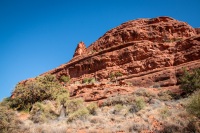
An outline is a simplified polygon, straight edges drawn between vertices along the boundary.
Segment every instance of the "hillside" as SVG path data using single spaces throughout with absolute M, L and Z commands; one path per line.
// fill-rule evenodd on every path
M 64 75 L 70 77 L 71 83 L 81 83 L 85 79 L 94 79 L 100 82 L 108 82 L 114 80 L 116 80 L 122 84 L 131 84 L 138 87 L 146 87 L 159 86 L 168 89 L 173 89 L 174 92 L 178 87 L 177 77 L 181 74 L 184 67 L 190 70 L 200 67 L 200 35 L 196 30 L 186 23 L 174 19 L 169 17 L 157 17 L 159 18 L 145 19 L 139 19 L 126 22 L 115 28 L 114 28 L 107 32 L 101 37 L 87 48 L 83 42 L 80 42 L 77 47 L 74 54 L 74 58 L 69 62 L 44 74 L 54 74 L 58 79 Z M 70 90 L 74 97 L 82 97 L 88 101 L 93 101 L 101 99 L 109 96 L 105 95 L 105 90 L 98 90 L 99 87 L 90 91 L 82 89 L 83 87 L 81 89 L 75 88 Z M 96 98 L 95 99 L 92 93 L 97 90 Z M 112 95 L 116 95 L 115 91 Z M 82 94 L 79 94 L 80 90 Z M 117 72 L 118 76 L 115 75 Z
M 109 133 L 140 132 L 145 133 L 200 132 L 200 115 L 198 110 L 200 103 L 199 97 L 200 56 L 200 33 L 199 28 L 194 28 L 185 22 L 181 22 L 169 17 L 158 17 L 150 19 L 139 19 L 126 22 L 110 30 L 87 48 L 83 41 L 78 44 L 72 59 L 68 62 L 50 71 L 44 73 L 36 77 L 19 82 L 12 94 L 10 98 L 5 99 L 1 104 L 0 109 L 2 120 L 0 123 L 0 131 L 6 132 L 43 133 L 69 133 L 73 132 L 86 133 Z M 196 98 L 198 100 L 192 104 L 196 107 L 197 111 L 191 110 L 191 101 Z

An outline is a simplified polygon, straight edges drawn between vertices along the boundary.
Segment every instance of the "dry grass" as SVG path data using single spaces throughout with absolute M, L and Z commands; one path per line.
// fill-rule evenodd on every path
M 136 94 L 124 95 L 110 98 L 105 105 L 100 108 L 95 109 L 95 113 L 87 114 L 87 117 L 75 119 L 71 122 L 67 122 L 69 116 L 66 117 L 66 119 L 58 120 L 50 120 L 47 122 L 39 124 L 34 123 L 30 120 L 25 120 L 20 132 L 31 133 L 43 133 L 41 132 L 50 133 L 75 133 L 81 131 L 88 133 L 112 133 L 119 132 L 134 133 L 145 132 L 145 131 L 162 133 L 183 132 L 192 132 L 196 130 L 197 133 L 200 129 L 199 123 L 199 119 L 195 117 L 188 113 L 183 105 L 187 99 L 172 100 L 167 98 L 169 100 L 161 100 L 160 97 L 153 93 L 151 93 L 148 89 L 144 89 L 140 91 L 138 90 Z M 94 112 L 93 107 L 96 108 L 95 105 L 91 105 L 90 109 Z M 138 110 L 135 108 L 139 108 Z M 132 111 L 135 109 L 136 111 Z

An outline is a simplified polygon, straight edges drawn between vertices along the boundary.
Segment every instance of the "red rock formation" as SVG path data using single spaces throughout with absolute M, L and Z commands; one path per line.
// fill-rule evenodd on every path
M 112 29 L 104 34 L 104 35 L 86 49 L 86 48 L 83 42 L 79 43 L 74 54 L 74 58 L 68 63 L 46 73 L 55 74 L 58 78 L 63 75 L 69 75 L 71 78 L 71 82 L 79 81 L 80 82 L 85 78 L 90 78 L 94 77 L 99 81 L 110 81 L 113 75 L 119 82 L 130 83 L 135 86 L 152 87 L 159 86 L 164 87 L 175 86 L 178 84 L 177 77 L 181 74 L 183 67 L 190 69 L 200 68 L 200 38 L 199 31 L 193 28 L 184 22 L 181 22 L 169 17 L 157 17 L 159 18 L 147 19 L 138 19 L 124 23 L 117 27 Z M 98 100 L 111 95 L 104 95 L 105 87 L 93 87 L 94 90 L 87 90 L 86 87 L 79 87 L 72 90 L 73 97 L 79 96 L 84 97 L 86 101 Z M 119 93 L 113 88 L 112 94 L 120 93 L 124 92 L 122 88 L 118 87 Z M 123 75 L 120 78 L 112 74 L 119 73 Z M 95 89 L 99 96 L 93 96 L 93 92 Z M 127 88 L 127 92 L 130 92 Z M 88 91 L 88 94 L 84 93 Z
M 80 55 L 83 55 L 86 51 L 86 47 L 84 43 L 84 42 L 81 41 L 77 46 L 74 54 L 73 57 Z
M 196 33 L 194 29 L 190 26 L 187 23 L 178 21 L 169 17 L 157 17 L 159 18 L 147 19 L 139 19 L 126 22 L 115 28 L 107 32 L 99 39 L 91 45 L 88 49 L 90 50 L 92 49 L 97 51 L 114 46 L 115 45 L 120 45 L 120 44 L 129 42 L 134 41 L 148 40 L 152 42 L 162 43 L 165 42 L 169 42 L 167 41 L 182 39 L 196 35 Z
M 198 35 L 199 33 L 200 35 L 200 28 L 195 28 L 195 29 Z

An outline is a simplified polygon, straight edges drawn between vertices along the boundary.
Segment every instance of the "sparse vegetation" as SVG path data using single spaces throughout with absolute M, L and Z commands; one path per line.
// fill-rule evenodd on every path
M 69 113 L 68 122 L 71 122 L 77 119 L 81 119 L 79 118 L 85 119 L 89 114 L 89 110 L 88 112 L 87 108 L 83 107 L 84 108 L 81 108 L 70 114 Z
M 158 94 L 160 100 L 167 101 L 172 100 L 172 95 L 170 91 L 160 91 Z
M 16 129 L 20 128 L 18 127 L 20 123 L 18 122 L 20 121 L 16 120 L 16 116 L 15 112 L 11 109 L 7 108 L 9 107 L 3 106 L 1 104 L 0 109 L 0 131 L 1 133 L 16 132 Z
M 117 112 L 121 111 L 123 109 L 123 105 L 119 104 L 116 104 L 114 107 Z
M 111 72 L 109 75 L 109 77 L 111 81 L 116 80 L 116 78 L 123 76 L 124 75 L 120 72 Z
M 13 92 L 14 97 L 11 100 L 11 107 L 16 109 L 19 110 L 26 110 L 30 111 L 31 108 L 34 103 L 46 100 L 55 100 L 60 94 L 64 94 L 68 95 L 68 93 L 66 89 L 62 87 L 62 86 L 56 78 L 55 76 L 51 75 L 47 75 L 43 76 L 40 76 L 23 84 L 18 84 Z
M 115 75 L 116 77 L 120 77 L 124 75 L 120 72 L 116 72 Z
M 96 111 L 98 107 L 96 103 L 92 103 L 88 105 L 87 108 L 90 114 L 95 115 L 96 113 Z
M 191 113 L 200 118 L 200 90 L 196 91 L 193 95 L 189 97 L 188 102 L 186 106 L 188 112 Z
M 61 81 L 67 83 L 69 83 L 70 79 L 70 77 L 65 75 L 62 75 L 60 78 Z
M 197 69 L 192 72 L 190 74 L 188 71 L 184 70 L 184 73 L 182 77 L 181 75 L 180 82 L 181 86 L 180 87 L 186 94 L 190 94 L 194 92 L 196 90 L 200 90 L 200 69 Z
M 91 83 L 95 83 L 96 82 L 95 78 L 84 78 L 82 81 L 82 83 L 87 84 Z
M 73 100 L 69 100 L 65 103 L 66 111 L 67 116 L 68 115 L 73 113 L 79 109 L 82 108 L 86 107 L 83 105 L 83 99 L 71 99 Z
M 170 39 L 164 39 L 164 42 L 172 43 L 175 42 L 179 42 L 183 39 L 181 38 L 174 38 Z
M 41 122 L 39 123 L 43 122 L 42 123 L 46 122 L 51 119 L 51 120 L 57 118 L 58 114 L 59 116 L 59 111 L 56 111 L 54 105 L 53 106 L 52 102 L 48 101 L 45 101 L 41 103 L 40 102 L 36 102 L 33 106 L 31 112 L 30 111 L 31 116 L 31 120 L 33 120 L 33 122 L 37 123 Z
M 135 103 L 138 110 L 139 110 L 143 109 L 146 105 L 146 104 L 143 98 L 142 97 L 138 97 L 135 99 Z
M 200 117 L 200 98 L 200 91 L 195 89 L 194 94 L 189 97 L 186 106 L 183 106 L 179 101 L 182 101 L 181 97 L 177 102 L 174 98 L 172 92 L 159 89 L 152 92 L 152 89 L 146 88 L 137 88 L 133 93 L 124 95 L 115 95 L 104 100 L 101 107 L 98 107 L 96 103 L 86 104 L 81 98 L 73 99 L 69 98 L 69 93 L 60 83 L 55 77 L 51 75 L 43 76 L 18 85 L 13 93 L 13 98 L 6 98 L 0 105 L 0 128 L 0 132 L 14 132 L 13 129 L 17 132 L 58 132 L 65 132 L 69 129 L 76 132 L 85 128 L 86 131 L 99 132 L 98 128 L 103 130 L 101 131 L 117 132 L 121 131 L 128 132 L 140 132 L 144 130 L 151 130 L 154 132 L 189 132 L 199 131 L 198 121 Z M 20 122 L 11 117 L 17 117 L 14 111 L 8 107 L 11 107 L 18 110 L 27 110 L 30 115 L 29 120 L 25 120 L 30 124 L 24 124 L 24 122 L 18 123 Z M 82 81 L 85 83 L 90 83 L 95 82 L 95 78 L 88 78 Z M 155 129 L 150 123 L 157 123 L 163 131 Z M 113 73 L 115 78 L 123 75 L 117 73 Z M 124 119 L 128 119 L 131 121 L 124 121 Z M 55 126 L 55 120 L 58 124 Z M 4 121 L 8 121 L 9 125 Z M 23 124 L 23 128 L 19 126 Z M 3 105 L 3 110 L 1 109 Z M 54 129 L 50 127 L 55 127 Z
M 171 113 L 167 107 L 166 106 L 160 109 L 160 114 L 163 119 L 165 119 L 171 115 Z

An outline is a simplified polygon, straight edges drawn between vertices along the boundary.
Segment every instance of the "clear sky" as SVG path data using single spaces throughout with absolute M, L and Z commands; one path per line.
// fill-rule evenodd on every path
M 96 40 L 107 31 L 127 21 L 139 18 L 151 18 L 161 16 L 169 16 L 181 21 L 185 21 L 194 27 L 200 27 L 200 0 L 0 0 L 0 101 L 5 97 L 9 96 L 17 83 L 22 80 L 33 77 L 59 66 L 60 65 L 69 61 L 72 57 L 77 44 L 81 41 L 84 41 L 87 46 Z

